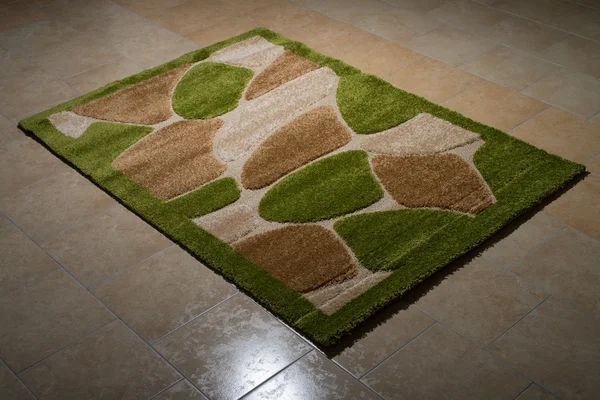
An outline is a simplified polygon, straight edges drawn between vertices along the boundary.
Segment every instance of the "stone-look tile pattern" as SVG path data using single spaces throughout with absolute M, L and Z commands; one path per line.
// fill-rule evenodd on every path
M 117 60 L 97 67 L 71 77 L 65 80 L 66 83 L 81 93 L 87 93 L 110 83 L 124 78 L 142 71 L 141 67 L 124 58 L 121 58 Z
M 389 40 L 399 43 L 405 43 L 410 41 L 414 38 L 436 29 L 442 26 L 442 24 L 434 20 L 411 12 L 396 8 L 392 8 L 379 13 L 363 15 L 357 20 L 356 25 L 366 31 Z
M 497 128 L 503 131 L 508 131 L 544 110 L 548 105 L 491 82 L 486 81 L 442 104 L 445 106 L 459 112 L 473 119 Z
M 516 400 L 556 400 L 556 397 L 544 390 L 538 385 L 533 384 L 525 390 Z
M 355 376 L 359 378 L 368 372 L 418 335 L 433 324 L 434 320 L 414 307 L 410 307 L 398 312 L 384 322 L 373 329 L 333 358 L 338 363 Z
M 469 264 L 455 271 L 427 293 L 416 303 L 418 307 L 444 324 L 482 348 L 489 344 L 545 299 L 548 295 L 509 272 L 504 271 L 483 258 L 477 258 Z
M 441 103 L 473 87 L 481 81 L 479 77 L 431 58 L 427 57 L 422 60 L 416 62 L 390 75 L 387 80 L 394 85 L 409 92 L 422 96 L 434 103 Z
M 597 267 L 600 259 L 600 243 L 593 238 L 570 228 L 566 228 L 534 251 L 511 269 L 515 273 L 538 286 L 575 306 L 579 310 L 584 311 L 595 316 L 600 316 L 600 299 L 598 295 L 598 287 L 600 283 L 600 271 Z
M 13 373 L 9 370 L 7 366 L 0 362 L 0 393 L 4 400 L 33 400 L 33 397 L 24 386 Z
M 223 11 L 212 6 L 202 1 L 193 0 L 178 6 L 159 11 L 148 16 L 166 28 L 181 35 L 187 35 L 199 29 L 205 28 L 217 23 L 222 22 L 236 15 Z
M 464 398 L 499 399 L 514 398 L 529 385 L 530 381 L 483 351 L 441 325 L 437 323 L 430 328 L 379 366 L 362 380 L 385 398 L 396 399 L 407 399 L 424 398 L 437 399 Z
M 186 380 L 182 380 L 177 383 L 157 396 L 152 399 L 154 400 L 207 400 L 207 398 L 200 393 L 195 387 Z
M 34 243 L 28 238 L 15 226 L 4 217 L 0 215 L 0 252 L 2 255 L 0 262 L 0 297 L 46 275 L 54 270 L 58 269 L 58 265 Z
M 23 138 L 23 134 L 17 127 L 13 122 L 4 117 L 5 116 L 0 115 L 0 146 L 13 140 Z M 0 179 L 7 179 L 3 175 Z
M 506 14 L 496 9 L 468 0 L 457 0 L 453 1 L 448 1 L 439 7 L 428 12 L 427 16 L 442 22 L 450 26 L 456 27 L 468 32 L 477 33 L 484 29 L 501 21 L 505 18 Z
M 272 3 L 244 14 L 244 17 L 251 21 L 254 25 L 267 28 L 285 35 L 292 30 L 316 21 L 322 17 L 320 14 L 305 7 L 300 6 L 296 4 L 285 1 L 270 2 L 270 0 L 264 1 Z M 230 23 L 227 20 L 224 24 Z
M 2 322 L 0 326 L 0 355 L 13 371 L 19 372 L 73 342 L 106 324 L 115 318 L 112 314 L 83 288 L 63 271 L 59 270 L 48 275 L 42 279 L 0 298 L 0 308 L 2 312 Z
M 91 217 L 62 232 L 43 244 L 43 248 L 83 284 L 88 287 L 96 286 L 105 280 L 160 251 L 173 243 L 122 206 L 117 205 L 97 215 Z M 85 252 L 80 251 L 84 248 Z
M 546 241 L 560 230 L 565 225 L 560 221 L 551 217 L 541 211 L 516 228 L 512 225 L 503 230 L 493 239 L 491 244 L 484 244 L 486 250 L 482 253 L 483 257 L 504 268 L 508 268 L 514 264 Z
M 574 115 L 556 108 L 551 107 L 512 130 L 510 134 L 535 146 L 573 161 L 584 163 L 600 152 L 600 125 L 594 124 Z
M 356 399 L 379 399 L 376 395 L 358 381 L 354 380 L 351 376 L 321 354 L 314 350 L 298 361 L 250 393 L 244 400 L 266 400 L 287 399 L 291 400 L 312 399 L 326 399 L 339 400 L 351 398 Z
M 600 191 L 600 178 L 591 174 L 544 209 L 549 215 L 562 221 L 585 233 L 594 237 L 600 240 L 600 202 L 598 202 L 598 198 Z
M 43 12 L 25 3 L 19 2 L 4 1 L 0 6 L 1 14 L 2 16 L 0 24 L 0 31 L 6 31 L 24 25 L 47 18 L 47 15 Z
M 204 393 L 212 399 L 233 399 L 245 394 L 309 351 L 311 347 L 296 335 L 246 297 L 238 295 L 213 309 L 156 343 L 154 347 Z
M 543 51 L 539 53 L 540 57 L 577 71 L 596 77 L 600 77 L 600 43 L 576 36 L 570 36 L 565 39 L 547 48 Z
M 220 302 L 236 293 L 236 288 L 202 265 L 186 252 L 177 246 L 172 246 L 120 275 L 94 291 L 98 298 L 103 302 L 148 342 L 153 342 Z
M 596 379 L 600 372 L 600 323 L 577 311 L 556 299 L 550 298 L 511 329 L 488 348 L 495 355 L 559 397 L 566 399 L 594 399 L 600 389 L 600 381 Z
M 22 372 L 19 376 L 38 398 L 51 399 L 91 399 L 112 398 L 129 399 L 148 398 L 167 388 L 180 379 L 180 375 L 164 360 L 120 321 L 114 321 L 74 344 L 57 353 L 40 363 Z M 89 357 L 92 353 L 96 357 Z
M 258 25 L 252 20 L 244 16 L 236 17 L 211 26 L 207 28 L 198 30 L 186 35 L 186 37 L 204 46 L 210 45 L 217 42 L 222 41 L 234 36 L 241 34 L 258 27 Z

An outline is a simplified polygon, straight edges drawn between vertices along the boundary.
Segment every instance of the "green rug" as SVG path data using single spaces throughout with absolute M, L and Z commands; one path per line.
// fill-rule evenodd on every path
M 122 80 L 19 122 L 20 127 L 33 135 L 110 194 L 206 264 L 230 280 L 294 328 L 320 344 L 330 345 L 372 314 L 484 240 L 585 170 L 584 166 L 560 158 L 421 98 L 265 29 L 258 29 L 188 54 L 163 65 Z

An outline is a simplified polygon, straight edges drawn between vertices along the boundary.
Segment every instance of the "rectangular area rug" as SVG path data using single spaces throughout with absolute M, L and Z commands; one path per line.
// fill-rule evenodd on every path
M 141 217 L 231 281 L 293 327 L 321 345 L 332 344 L 366 318 L 484 240 L 585 170 L 584 166 L 563 159 L 395 87 L 385 81 L 261 28 L 185 55 L 173 61 L 122 80 L 21 121 L 20 126 Z

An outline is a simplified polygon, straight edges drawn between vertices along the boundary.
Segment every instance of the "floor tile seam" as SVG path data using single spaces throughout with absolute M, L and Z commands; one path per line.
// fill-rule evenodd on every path
M 437 104 L 446 108 L 448 108 L 445 104 L 466 93 L 467 92 L 476 88 L 490 82 L 486 79 L 481 79 L 483 78 L 478 77 L 481 81 L 476 83 L 473 85 L 465 89 L 443 101 Z
M 175 242 L 171 241 L 171 243 L 167 246 L 147 257 L 134 263 L 121 271 L 103 280 L 96 284 L 88 286 L 90 291 L 95 291 L 122 275 L 131 270 L 137 266 L 163 253 L 173 247 L 179 247 Z M 153 231 L 158 233 L 163 236 L 161 232 L 157 230 L 152 226 L 148 225 Z
M 600 42 L 600 40 L 593 39 L 558 27 L 539 21 L 511 12 L 501 9 L 497 7 L 492 4 L 487 4 L 474 0 L 470 0 L 477 3 L 497 10 L 504 13 L 524 19 L 533 22 L 551 29 L 561 31 L 571 35 L 575 36 L 596 42 Z M 571 1 L 566 0 L 569 2 Z
M 416 340 L 437 324 L 439 324 L 439 321 L 428 314 L 419 309 L 413 305 L 417 309 L 432 318 L 432 322 L 429 326 L 424 329 L 417 335 L 391 353 L 381 361 L 377 364 L 359 376 L 359 380 L 363 381 L 363 379 L 367 379 L 369 375 L 373 373 L 386 362 L 403 349 Z
M 411 66 L 424 60 L 427 56 L 414 50 L 406 48 L 407 47 L 401 46 L 406 49 L 414 52 L 420 55 L 420 57 L 419 58 L 404 65 L 388 73 L 382 77 L 380 78 L 391 84 L 394 86 L 388 79 L 393 75 L 400 71 L 401 71 L 410 67 Z
M 554 106 L 550 104 L 540 100 L 534 97 L 518 92 L 515 93 L 517 93 L 525 96 L 529 98 L 530 99 L 538 101 L 546 105 L 546 107 L 541 110 L 533 115 L 530 116 L 523 121 L 518 124 L 514 127 L 508 130 L 503 132 L 512 137 L 515 138 L 511 133 L 512 132 L 520 127 L 529 121 L 537 117 L 544 112 L 548 110 L 552 107 L 554 107 Z M 574 113 L 568 112 L 570 114 L 575 115 Z
M 548 237 L 542 241 L 532 249 L 524 254 L 524 255 L 504 269 L 508 271 L 514 272 L 511 270 L 523 260 L 549 241 L 558 235 L 566 229 L 567 225 L 566 223 L 550 216 L 549 217 L 563 224 L 558 230 Z M 544 211 L 544 215 L 548 215 L 545 213 Z
M 600 116 L 600 110 L 599 112 L 595 114 L 588 118 L 588 120 L 591 120 L 593 118 L 598 116 L 599 118 Z M 590 121 L 592 122 L 594 121 Z M 599 152 L 598 154 L 600 154 Z
M 522 395 L 530 388 L 535 384 L 532 382 L 518 394 L 515 396 L 513 400 L 518 400 L 518 398 Z
M 177 331 L 182 328 L 192 323 L 197 319 L 207 313 L 240 294 L 240 292 L 236 286 L 236 291 L 231 295 L 220 301 L 198 314 L 194 316 L 189 320 L 180 325 L 154 340 L 150 341 L 143 340 L 152 347 L 153 347 L 161 341 Z
M 106 62 L 96 66 L 74 74 L 67 77 L 60 79 L 64 81 L 65 81 L 72 78 L 77 77 L 84 74 L 94 70 L 117 62 L 123 60 L 130 62 L 132 61 L 126 59 L 123 55 L 119 54 L 116 54 L 120 57 L 118 59 L 112 60 Z M 113 82 L 115 81 L 111 81 L 104 85 L 90 91 L 84 93 L 76 89 L 80 94 L 84 94 L 92 92 L 96 90 Z M 136 64 L 135 65 L 141 68 L 143 68 L 143 67 Z M 124 78 L 119 78 L 122 79 Z
M 176 382 L 162 390 L 154 395 L 153 395 L 147 400 L 153 400 L 157 398 L 157 397 L 171 389 L 178 384 L 186 380 L 186 378 L 182 376 L 181 379 L 177 380 Z
M 28 388 L 20 377 L 16 374 L 15 374 L 2 357 L 0 357 L 0 364 L 3 364 L 4 366 L 9 372 L 22 386 L 29 393 L 33 399 L 37 400 L 37 396 L 35 396 L 33 392 Z

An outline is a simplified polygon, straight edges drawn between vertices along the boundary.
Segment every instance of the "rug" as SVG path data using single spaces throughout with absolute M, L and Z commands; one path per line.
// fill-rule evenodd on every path
M 546 152 L 403 90 L 265 29 L 258 29 L 188 54 L 166 64 L 125 79 L 21 121 L 19 127 L 33 135 L 115 198 L 307 337 L 325 346 L 333 343 L 365 319 L 492 235 L 500 228 L 584 171 L 584 167 Z

